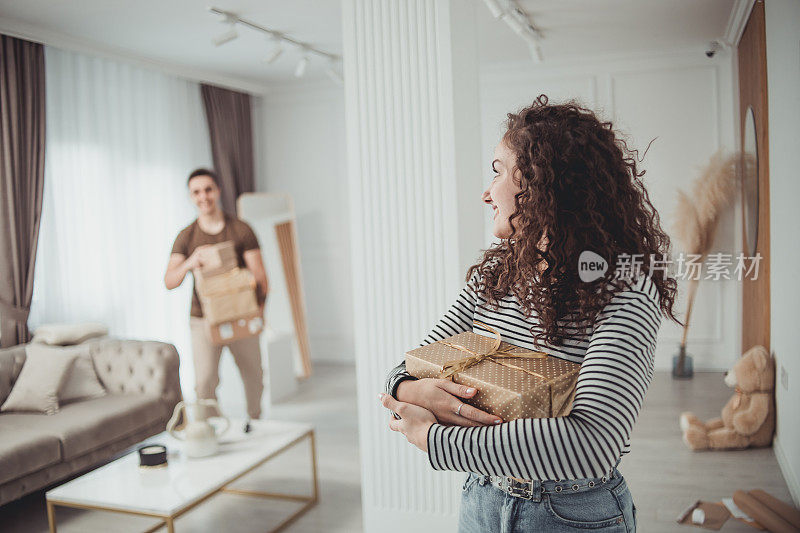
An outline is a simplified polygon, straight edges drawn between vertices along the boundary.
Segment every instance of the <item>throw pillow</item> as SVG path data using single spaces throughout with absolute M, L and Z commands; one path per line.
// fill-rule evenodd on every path
M 40 326 L 35 330 L 32 342 L 53 345 L 70 345 L 79 344 L 89 339 L 104 336 L 108 334 L 108 328 L 104 324 L 87 322 L 88 323 L 70 324 L 49 324 Z
M 59 409 L 59 402 L 58 393 L 68 377 L 69 372 L 78 354 L 65 354 L 64 356 L 55 358 L 36 350 L 31 350 L 26 352 L 26 358 L 20 373 L 0 411 L 36 411 L 54 415 Z
M 27 344 L 25 353 L 30 354 L 33 350 L 54 359 L 72 355 L 76 356 L 71 370 L 58 394 L 59 402 L 61 404 L 73 401 L 82 400 L 100 397 L 106 395 L 106 390 L 100 382 L 94 368 L 88 345 L 66 346 L 50 346 L 39 344 Z

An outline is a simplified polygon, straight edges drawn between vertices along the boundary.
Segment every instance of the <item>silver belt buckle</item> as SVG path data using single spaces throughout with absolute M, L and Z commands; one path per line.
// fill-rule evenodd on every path
M 533 481 L 519 481 L 509 477 L 503 477 L 506 492 L 511 496 L 528 500 L 532 499 L 533 491 Z

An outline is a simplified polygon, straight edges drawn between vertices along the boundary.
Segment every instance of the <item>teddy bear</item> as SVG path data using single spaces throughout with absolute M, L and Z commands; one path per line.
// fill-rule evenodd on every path
M 724 381 L 730 387 L 735 388 L 736 392 L 722 409 L 722 417 L 703 422 L 690 412 L 685 412 L 680 415 L 680 426 L 683 432 L 683 440 L 692 450 L 719 449 L 741 449 L 751 447 L 767 447 L 771 444 L 775 427 L 775 413 L 774 392 L 775 366 L 773 356 L 762 346 L 758 345 L 749 349 L 734 365 L 731 370 L 725 373 Z

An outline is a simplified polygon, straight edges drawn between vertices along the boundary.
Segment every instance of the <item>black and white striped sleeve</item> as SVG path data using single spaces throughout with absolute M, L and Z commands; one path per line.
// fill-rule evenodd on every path
M 472 331 L 472 324 L 475 310 L 476 298 L 475 285 L 478 273 L 474 273 L 461 291 L 454 302 L 430 332 L 419 346 L 423 346 L 466 331 Z M 405 359 L 400 364 L 393 368 L 388 374 L 385 386 L 385 392 L 396 398 L 396 390 L 399 383 L 406 379 L 417 379 L 406 372 Z
M 578 375 L 572 411 L 565 417 L 519 419 L 493 426 L 464 427 L 435 424 L 429 429 L 427 441 L 429 461 L 434 469 L 472 472 L 489 475 L 506 475 L 525 479 L 562 480 L 604 476 L 614 466 L 630 436 L 654 372 L 654 354 L 661 318 L 657 289 L 648 275 L 631 283 L 628 289 L 618 291 L 598 316 Z

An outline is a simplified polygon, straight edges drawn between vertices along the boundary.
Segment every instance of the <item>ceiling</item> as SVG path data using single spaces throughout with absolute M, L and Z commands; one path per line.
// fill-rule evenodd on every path
M 238 26 L 239 38 L 217 48 L 210 40 L 226 30 L 219 16 L 207 12 L 210 4 L 335 54 L 342 54 L 341 0 L 94 0 L 0 0 L 0 30 L 64 47 L 91 50 L 153 62 L 199 78 L 222 81 L 244 88 L 260 87 L 297 81 L 292 72 L 303 53 L 289 48 L 270 66 L 263 60 L 271 46 L 262 33 Z M 710 40 L 721 38 L 724 34 L 735 0 L 518 0 L 545 35 L 541 46 L 546 63 L 589 55 L 614 54 L 706 46 Z M 481 64 L 526 60 L 530 58 L 527 46 L 504 23 L 493 18 L 481 0 L 458 0 L 474 2 Z M 325 80 L 326 62 L 312 59 L 303 80 Z
M 0 17 L 35 35 L 41 33 L 56 41 L 66 39 L 114 53 L 133 56 L 202 73 L 213 73 L 235 82 L 242 81 L 249 85 L 261 85 L 294 80 L 294 70 L 303 53 L 295 48 L 287 48 L 273 64 L 266 64 L 263 59 L 273 47 L 263 33 L 238 25 L 238 38 L 219 47 L 214 46 L 212 39 L 228 30 L 221 16 L 210 13 L 207 7 L 212 6 L 225 10 L 328 52 L 340 55 L 342 51 L 341 4 L 338 0 L 8 0 L 0 0 Z M 304 79 L 327 79 L 325 72 L 328 63 L 311 58 Z
M 526 11 L 543 34 L 541 48 L 545 63 L 590 56 L 697 48 L 701 50 L 708 46 L 709 42 L 723 37 L 736 0 L 517 0 L 518 5 Z M 477 20 L 481 64 L 530 59 L 531 56 L 525 43 L 502 21 L 495 19 L 480 0 Z

